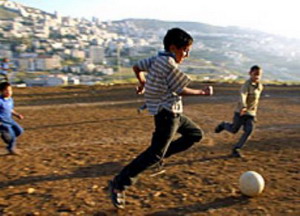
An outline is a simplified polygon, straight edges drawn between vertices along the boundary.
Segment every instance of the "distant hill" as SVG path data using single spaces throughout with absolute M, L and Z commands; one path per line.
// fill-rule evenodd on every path
M 252 65 L 257 64 L 263 67 L 265 72 L 264 77 L 265 79 L 285 81 L 300 81 L 300 39 L 290 39 L 258 31 L 236 27 L 225 27 L 215 26 L 197 22 L 164 21 L 151 19 L 125 19 L 111 22 L 105 30 L 129 38 L 142 38 L 146 40 L 150 40 L 157 39 L 157 44 L 161 44 L 164 35 L 169 28 L 178 27 L 185 29 L 193 36 L 195 40 L 192 52 L 190 57 L 183 66 L 188 72 L 200 77 L 207 77 L 235 75 L 242 79 L 247 76 L 247 72 Z M 21 15 L 17 13 L 0 7 L 0 19 L 11 19 Z M 20 5 L 31 13 L 50 14 L 41 10 Z
M 126 20 L 116 21 L 114 22 L 118 23 L 125 22 L 130 22 L 134 23 L 137 27 L 155 31 L 158 29 L 163 29 L 165 30 L 171 28 L 180 26 L 182 28 L 190 32 L 200 32 L 209 34 L 213 34 L 224 33 L 230 34 L 239 33 L 237 34 L 245 33 L 249 32 L 249 31 L 236 27 L 224 27 L 216 26 L 198 22 L 192 22 L 170 21 L 166 21 L 151 19 L 124 19 Z
M 192 22 L 170 22 L 148 19 L 125 19 L 127 20 L 115 21 L 115 23 L 125 23 L 130 26 L 135 26 L 132 32 L 122 33 L 132 37 L 138 32 L 144 34 L 144 38 L 151 37 L 156 34 L 159 35 L 161 41 L 168 28 L 179 27 L 184 29 L 191 33 L 195 40 L 195 44 L 191 56 L 190 60 L 203 59 L 213 63 L 209 65 L 203 65 L 206 67 L 210 66 L 211 73 L 223 73 L 226 71 L 244 77 L 251 66 L 255 64 L 261 65 L 265 71 L 265 79 L 271 79 L 300 81 L 300 39 L 290 39 L 258 31 L 236 27 L 222 27 L 210 25 L 202 23 Z M 196 73 L 200 71 L 198 67 L 193 71 Z M 204 72 L 207 74 L 207 68 Z M 191 69 L 191 64 L 188 63 Z

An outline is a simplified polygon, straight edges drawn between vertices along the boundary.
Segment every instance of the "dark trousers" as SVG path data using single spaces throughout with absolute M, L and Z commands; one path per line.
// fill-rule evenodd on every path
M 7 149 L 9 150 L 13 150 L 14 149 L 16 145 L 16 141 L 17 137 L 21 135 L 23 132 L 24 131 L 22 127 L 16 122 L 12 119 L 9 121 L 2 121 L 1 125 L 0 126 L 0 130 L 1 136 L 4 141 L 7 145 Z
M 156 164 L 162 160 L 163 158 L 167 158 L 174 154 L 184 151 L 190 147 L 195 143 L 200 141 L 203 137 L 203 133 L 201 129 L 191 120 L 183 114 L 175 114 L 166 110 L 161 110 L 158 114 L 154 116 L 155 126 L 155 130 L 152 137 L 152 141 L 150 146 L 130 163 L 126 166 L 123 169 L 114 179 L 117 189 L 124 190 L 126 186 L 132 185 L 135 181 L 138 175 L 149 167 Z M 181 134 L 181 137 L 173 141 L 173 137 L 177 132 Z
M 224 129 L 232 133 L 237 133 L 241 127 L 242 125 L 243 127 L 244 132 L 243 134 L 240 138 L 238 142 L 235 144 L 234 148 L 242 148 L 254 130 L 255 125 L 254 122 L 254 117 L 250 115 L 245 115 L 241 116 L 238 112 L 235 112 L 234 115 L 233 122 L 231 123 L 225 122 L 223 125 Z

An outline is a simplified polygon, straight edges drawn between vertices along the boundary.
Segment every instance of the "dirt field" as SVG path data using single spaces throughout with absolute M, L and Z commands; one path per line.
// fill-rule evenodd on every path
M 83 87 L 35 88 L 15 89 L 16 110 L 25 115 L 25 119 L 19 122 L 25 129 L 25 133 L 18 141 L 18 148 L 23 151 L 21 156 L 7 156 L 5 150 L 5 145 L 1 143 L 0 156 L 0 215 L 43 215 L 47 216 L 58 215 L 90 215 L 94 216 L 127 215 L 169 216 L 180 215 L 285 215 L 300 215 L 300 91 L 300 87 L 278 87 L 266 86 L 261 101 L 255 133 L 243 151 L 247 159 L 236 159 L 227 157 L 241 133 L 234 135 L 228 133 L 214 134 L 213 130 L 219 122 L 232 119 L 237 99 L 238 86 L 215 84 L 215 97 L 189 97 L 184 100 L 186 114 L 202 127 L 206 135 L 204 139 L 189 150 L 166 161 L 166 173 L 155 177 L 150 176 L 153 170 L 149 170 L 141 175 L 138 183 L 127 191 L 127 203 L 126 210 L 120 211 L 115 210 L 107 196 L 106 188 L 107 182 L 127 163 L 149 145 L 153 129 L 153 118 L 145 113 L 138 115 L 136 109 L 142 102 L 142 97 L 135 95 L 133 86 Z M 238 177 L 247 170 L 253 170 L 262 174 L 266 182 L 265 191 L 258 197 L 250 199 L 241 195 L 238 186 Z

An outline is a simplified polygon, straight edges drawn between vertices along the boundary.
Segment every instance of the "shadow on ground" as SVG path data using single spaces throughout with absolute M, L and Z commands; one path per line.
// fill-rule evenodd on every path
M 222 198 L 218 198 L 211 202 L 207 203 L 196 203 L 192 205 L 175 207 L 176 208 L 170 208 L 166 210 L 160 211 L 155 212 L 150 214 L 147 214 L 147 216 L 175 216 L 184 215 L 192 213 L 203 212 L 209 211 L 211 209 L 219 209 L 232 206 L 238 204 L 246 204 L 249 202 L 249 198 L 244 196 L 230 196 L 228 197 Z
M 107 163 L 97 164 L 85 167 L 81 167 L 76 170 L 72 173 L 64 175 L 48 175 L 32 176 L 24 177 L 14 180 L 2 182 L 0 184 L 0 189 L 5 188 L 9 186 L 16 186 L 30 184 L 48 181 L 55 181 L 67 179 L 82 178 L 87 178 L 105 176 L 109 176 L 114 174 L 118 172 L 122 168 L 122 164 L 118 162 L 105 162 Z

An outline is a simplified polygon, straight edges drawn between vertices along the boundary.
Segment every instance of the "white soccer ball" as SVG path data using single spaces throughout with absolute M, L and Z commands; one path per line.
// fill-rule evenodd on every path
M 251 197 L 259 195 L 263 190 L 265 185 L 265 182 L 262 176 L 258 173 L 254 171 L 246 171 L 248 172 L 244 172 L 240 177 L 239 181 L 239 185 L 240 189 L 243 194 Z

